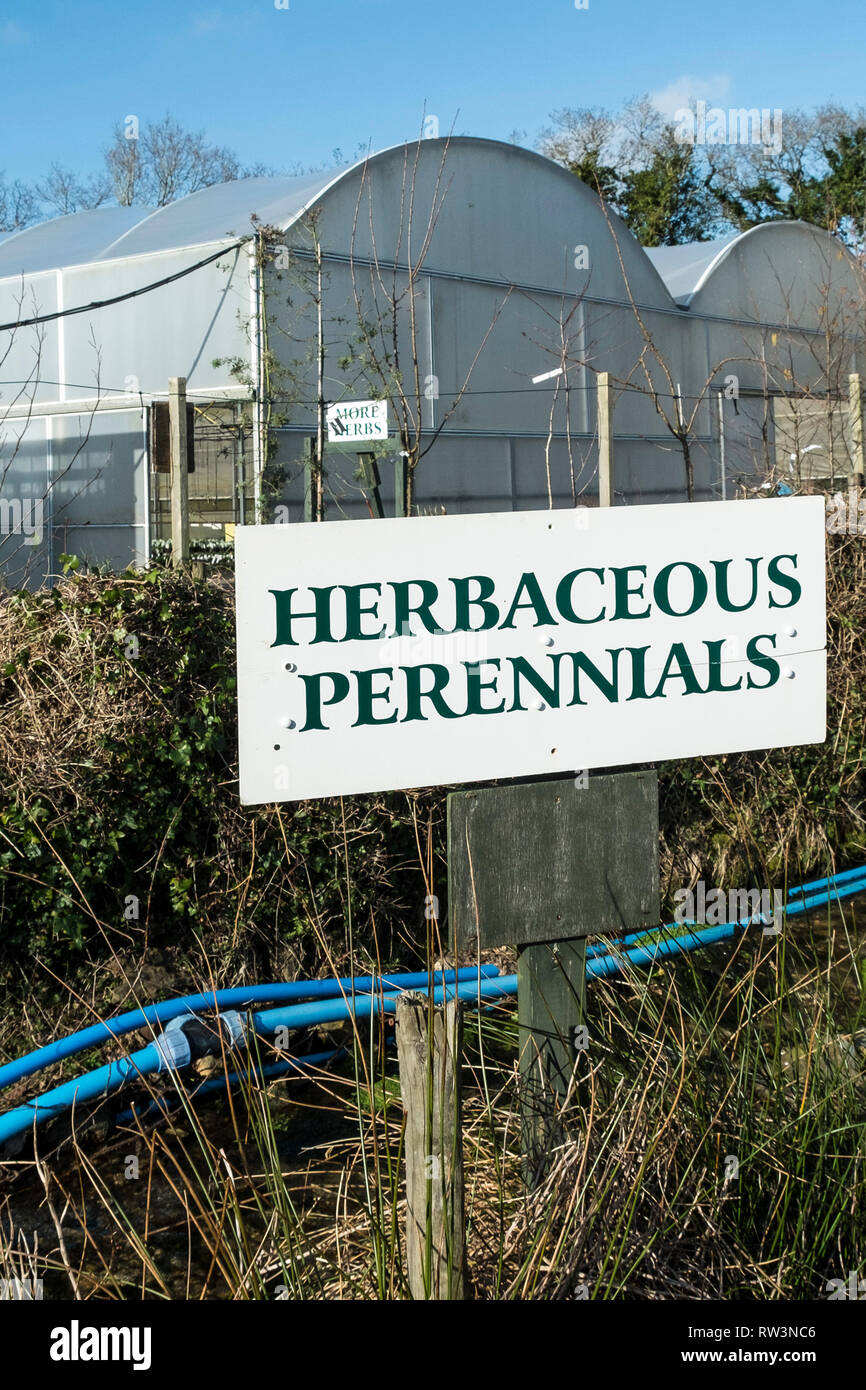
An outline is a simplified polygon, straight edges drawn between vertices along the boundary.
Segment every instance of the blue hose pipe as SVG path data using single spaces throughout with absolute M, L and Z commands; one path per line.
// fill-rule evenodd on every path
M 77 1106 L 100 1100 L 117 1091 L 130 1080 L 140 1080 L 161 1071 L 172 1071 L 189 1063 L 189 1050 L 185 1038 L 170 1025 L 155 1042 L 119 1061 L 111 1063 L 53 1089 L 0 1116 L 0 1144 Z M 244 1026 L 263 1036 L 273 1035 L 280 1027 L 299 1027 L 351 1018 L 362 1019 L 395 1012 L 400 990 L 394 990 L 340 999 L 328 999 L 247 1015 L 243 1020 Z M 476 969 L 471 969 L 472 981 L 457 981 L 433 988 L 433 1002 L 438 1005 L 445 999 L 459 998 L 469 1001 L 493 1000 L 517 992 L 517 976 L 478 977 Z M 223 1023 L 230 1017 L 222 1014 Z
M 731 937 L 739 930 L 745 930 L 751 925 L 758 925 L 762 919 L 756 917 L 705 928 L 700 931 L 667 938 L 647 941 L 645 945 L 595 958 L 587 962 L 587 978 L 603 978 L 619 972 L 626 961 L 637 966 L 651 964 L 657 959 L 680 953 L 686 953 Z M 784 911 L 786 916 L 791 917 L 802 915 L 826 904 L 832 896 L 827 893 L 816 893 L 805 897 L 799 902 L 787 905 Z M 866 878 L 862 881 L 848 881 L 833 891 L 832 898 L 840 901 L 863 891 L 866 886 Z M 646 933 L 637 933 L 623 941 L 635 940 Z
M 78 1105 L 85 1105 L 114 1093 L 131 1080 L 139 1080 L 160 1070 L 160 1055 L 156 1046 L 151 1044 L 127 1057 L 110 1063 L 84 1076 L 64 1084 L 0 1116 L 0 1144 L 72 1109 Z
M 351 1000 L 327 1000 L 309 1004 L 300 1004 L 250 1015 L 250 1024 L 257 1035 L 265 1037 L 274 1035 L 281 1028 L 292 1029 L 348 1020 L 353 1017 L 356 1022 L 377 1016 L 380 1012 L 386 1015 L 395 1013 L 399 995 L 392 992 L 383 996 L 367 994 Z M 473 1002 L 493 1000 L 516 993 L 516 975 L 498 977 L 463 983 L 459 982 L 433 988 L 433 1004 L 438 1005 L 446 1000 L 457 999 Z
M 182 1015 L 217 1009 L 226 1010 L 248 1008 L 257 1004 L 287 1002 L 295 1000 L 338 997 L 361 991 L 426 988 L 431 975 L 426 972 L 339 978 L 271 984 L 236 988 L 185 996 L 128 1012 L 106 1021 L 102 1021 L 0 1066 L 0 1090 L 81 1051 L 100 1045 L 147 1026 L 164 1025 Z M 468 980 L 477 978 L 478 968 L 471 967 L 455 971 L 436 972 L 436 978 Z M 496 966 L 484 965 L 479 968 L 483 979 L 499 974 Z
M 866 889 L 866 865 L 830 877 L 791 888 L 784 912 L 786 916 L 796 916 L 836 900 L 840 901 Z M 628 934 L 620 938 L 608 938 L 602 942 L 590 944 L 587 948 L 587 958 L 608 957 L 611 947 L 628 947 L 639 940 L 645 940 L 654 933 L 677 930 L 679 926 L 686 925 L 673 923 L 655 928 L 648 928 Z M 751 924 L 751 919 L 743 919 L 738 925 L 745 926 Z
M 313 982 L 300 986 L 264 986 L 172 1001 L 122 1018 L 136 1018 L 135 1028 L 158 1017 L 155 1010 L 173 1010 L 166 1029 L 155 1042 L 128 1057 L 58 1087 L 0 1117 L 0 1143 L 74 1107 L 111 1094 L 132 1079 L 185 1066 L 190 1058 L 189 1044 L 177 1020 L 190 1012 L 190 1001 L 202 999 L 209 1008 L 265 992 L 262 1002 L 271 1002 L 274 989 L 289 990 L 291 999 L 314 985 L 326 987 L 320 999 L 246 1015 L 221 1013 L 220 1026 L 229 1046 L 242 1042 L 248 1028 L 267 1038 L 281 1028 L 291 1029 L 350 1019 L 360 1020 L 395 1012 L 399 989 L 429 987 L 429 973 L 414 975 L 391 976 L 375 983 L 378 993 L 358 993 L 358 986 L 372 979 Z M 622 971 L 626 964 L 643 965 L 719 942 L 764 920 L 759 916 L 666 938 L 658 933 L 639 932 L 594 948 L 586 966 L 588 978 L 605 978 Z M 495 965 L 443 973 L 448 982 L 433 989 L 434 1005 L 454 997 L 477 1003 L 497 1000 L 517 994 L 517 975 L 499 976 Z M 866 866 L 793 888 L 784 915 L 798 916 L 866 890 Z M 274 1063 L 274 1075 L 296 1068 L 304 1059 Z M 213 1088 L 226 1086 L 226 1077 L 205 1084 Z M 96 1026 L 109 1031 L 111 1023 Z M 75 1038 L 91 1034 L 89 1029 Z

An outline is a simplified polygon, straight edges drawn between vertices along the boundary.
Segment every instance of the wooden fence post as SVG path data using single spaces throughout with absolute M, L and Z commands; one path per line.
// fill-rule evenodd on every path
M 189 558 L 188 465 L 188 449 L 186 395 L 186 379 L 182 377 L 169 379 L 170 473 L 170 487 L 172 550 L 172 564 L 176 567 L 187 563 Z
M 466 1295 L 461 1096 L 462 1003 L 454 1000 L 432 1010 L 425 995 L 410 993 L 402 996 L 396 1005 L 396 1029 L 402 1101 L 406 1118 L 404 1139 L 407 1203 L 406 1226 L 406 1255 L 409 1286 L 413 1299 L 462 1300 Z
M 380 519 L 384 517 L 384 513 L 379 489 L 380 483 L 376 455 L 371 452 L 360 452 L 359 457 L 359 465 L 363 484 L 368 493 L 371 507 L 375 517 Z
M 403 452 L 398 452 L 394 461 L 395 494 L 394 505 L 394 517 L 405 517 L 407 513 L 406 502 L 407 480 L 407 455 Z
M 521 1129 L 525 1176 L 530 1185 L 543 1176 L 561 1138 L 564 1109 L 573 1078 L 576 1053 L 589 1041 L 586 1026 L 586 939 L 582 938 L 532 944 L 520 948 L 518 958 L 519 1065 L 521 1084 Z
M 849 437 L 851 449 L 852 466 L 849 486 L 855 489 L 862 488 L 864 483 L 864 451 L 863 406 L 861 379 L 859 373 L 849 373 Z
M 599 495 L 599 507 L 614 506 L 613 437 L 612 402 L 610 376 L 609 372 L 599 372 L 597 378 L 597 423 L 598 445 Z

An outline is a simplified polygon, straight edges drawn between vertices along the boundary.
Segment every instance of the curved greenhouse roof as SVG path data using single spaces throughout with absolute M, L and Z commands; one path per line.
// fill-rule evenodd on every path
M 0 278 L 41 272 L 78 265 L 173 250 L 236 238 L 249 232 L 252 213 L 265 223 L 285 227 L 345 171 L 341 170 L 297 178 L 256 177 L 211 186 L 156 209 L 144 206 L 98 208 L 62 216 L 13 233 L 0 234 Z
M 95 259 L 106 260 L 123 256 L 144 255 L 235 238 L 249 233 L 252 213 L 265 224 L 284 227 L 315 200 L 342 171 L 331 171 L 301 178 L 255 177 L 207 187 L 153 211 L 148 210 L 131 229 L 105 247 Z
M 375 165 L 401 153 L 404 147 L 399 145 L 342 168 L 299 177 L 255 177 L 207 187 L 162 207 L 102 207 L 67 215 L 16 232 L 0 233 L 0 279 L 186 249 L 231 240 L 249 234 L 253 213 L 263 223 L 286 228 L 328 190 L 365 163 Z M 741 259 L 745 240 L 757 237 L 762 254 L 772 262 L 786 254 L 785 237 L 805 233 L 839 246 L 831 235 L 802 222 L 772 222 L 710 241 L 640 249 L 634 241 L 633 254 L 644 253 L 644 264 L 661 293 L 684 309 L 695 307 L 695 295 L 718 283 L 714 278 L 732 254 Z M 513 158 L 517 164 L 535 162 L 577 183 L 562 167 L 533 151 L 488 140 L 460 137 L 449 142 L 453 147 L 472 146 L 477 153 L 487 146 L 492 156 Z M 505 190 L 506 200 L 514 191 Z
M 97 259 L 104 248 L 130 228 L 149 216 L 152 209 L 140 207 L 101 207 L 62 216 L 0 237 L 0 278 L 33 273 L 93 262 Z
M 645 248 L 646 254 L 666 285 L 672 297 L 681 305 L 689 300 L 700 284 L 727 250 L 744 234 L 734 233 L 724 237 L 708 241 L 669 246 Z
M 783 267 L 795 279 L 809 261 L 825 261 L 828 271 L 831 263 L 841 263 L 849 273 L 857 264 L 845 245 L 827 231 L 801 220 L 778 220 L 756 225 L 744 231 L 710 241 L 645 249 L 645 253 L 660 275 L 674 300 L 683 308 L 697 308 L 696 300 L 720 296 L 727 304 L 733 289 L 731 278 L 751 272 L 752 312 L 778 299 L 778 277 Z M 781 312 L 780 304 L 774 303 L 774 314 Z

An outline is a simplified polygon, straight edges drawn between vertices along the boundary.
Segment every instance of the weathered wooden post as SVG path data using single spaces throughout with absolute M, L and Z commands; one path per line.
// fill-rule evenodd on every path
M 172 548 L 172 564 L 176 567 L 187 563 L 189 558 L 188 469 L 188 431 L 186 397 L 186 379 L 182 377 L 169 379 L 170 476 L 170 489 Z
M 598 444 L 599 507 L 614 506 L 613 422 L 613 416 L 610 373 L 603 371 L 597 375 L 597 422 Z
M 322 509 L 321 493 L 323 488 L 324 468 L 323 458 L 319 456 L 319 445 L 318 436 L 310 436 L 308 453 L 304 461 L 304 504 L 303 517 L 305 521 L 319 520 Z
M 367 491 L 374 517 L 380 519 L 384 517 L 384 512 L 380 492 L 380 478 L 375 454 L 371 452 L 360 452 L 358 456 L 361 479 Z
M 408 456 L 405 451 L 400 451 L 395 455 L 394 464 L 394 482 L 395 486 L 394 513 L 395 517 L 406 517 L 407 487 L 407 460 Z
M 858 490 L 863 487 L 866 468 L 866 456 L 864 456 L 863 405 L 861 378 L 858 372 L 849 374 L 849 435 L 852 464 L 850 480 L 850 488 Z
M 413 993 L 404 995 L 396 1006 L 396 1029 L 402 1100 L 406 1118 L 404 1144 L 407 1201 L 406 1222 L 406 1254 L 409 1285 L 413 1299 L 463 1300 L 466 1291 L 461 1105 L 462 1004 L 451 1000 L 438 1009 L 424 995 Z
M 578 1054 L 590 1043 L 584 1012 L 586 936 L 598 933 L 623 933 L 656 925 L 659 917 L 658 782 L 654 770 L 519 784 L 451 794 L 448 799 L 449 911 L 454 949 L 474 953 L 508 944 L 518 946 L 518 1006 L 523 1142 L 529 1176 L 541 1173 L 557 1140 Z

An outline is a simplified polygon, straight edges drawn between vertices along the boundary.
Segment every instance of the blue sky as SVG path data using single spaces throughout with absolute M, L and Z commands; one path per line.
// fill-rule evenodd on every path
M 866 100 L 862 73 L 866 26 L 865 0 L 837 0 L 825 10 L 810 0 L 726 0 L 714 5 L 683 0 L 589 0 L 589 9 L 575 10 L 574 0 L 288 0 L 289 9 L 277 9 L 274 0 L 209 5 L 178 0 L 74 0 L 0 0 L 0 167 L 7 177 L 35 181 L 54 160 L 83 175 L 97 168 L 114 123 L 133 113 L 143 122 L 170 112 L 187 127 L 204 130 L 211 141 L 232 147 L 246 164 L 260 160 L 276 167 L 327 163 L 338 145 L 348 156 L 361 141 L 377 149 L 418 134 L 424 108 L 439 118 L 441 130 L 506 139 L 517 129 L 532 146 L 555 107 L 602 104 L 615 110 L 634 94 L 653 93 L 671 111 L 689 95 L 725 106 L 808 108 L 831 99 L 850 106 Z

